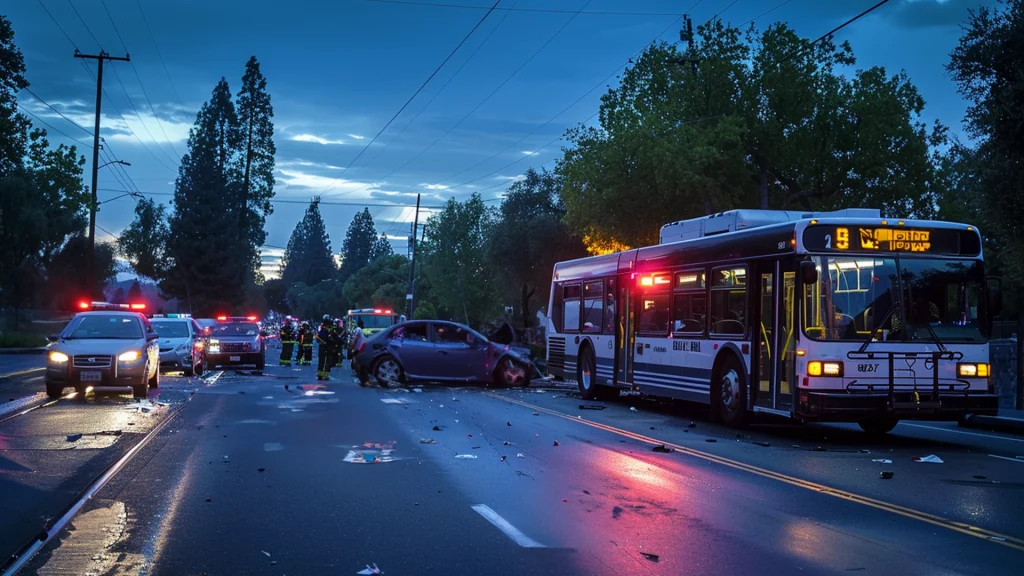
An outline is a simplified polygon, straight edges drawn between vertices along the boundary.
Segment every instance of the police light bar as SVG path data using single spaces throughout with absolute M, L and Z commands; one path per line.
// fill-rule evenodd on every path
M 248 316 L 218 316 L 216 319 L 221 322 L 256 322 L 258 319 L 258 317 L 254 315 Z
M 83 310 L 97 311 L 112 310 L 128 311 L 133 310 L 141 310 L 145 308 L 145 304 L 117 304 L 106 302 L 87 302 L 83 301 L 79 303 L 79 308 Z
M 218 321 L 222 321 L 220 322 L 227 321 L 228 317 L 226 316 L 217 316 L 216 319 Z
M 251 321 L 255 321 L 257 320 L 257 316 L 251 315 L 246 317 L 246 320 Z
M 133 303 L 131 304 L 130 305 L 130 309 L 135 310 L 143 310 L 147 307 L 145 303 Z

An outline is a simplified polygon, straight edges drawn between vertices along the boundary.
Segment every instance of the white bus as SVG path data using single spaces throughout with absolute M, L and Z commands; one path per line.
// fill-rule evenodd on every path
M 956 420 L 967 414 L 996 414 L 998 402 L 991 383 L 987 337 L 991 318 L 1002 304 L 998 285 L 989 286 L 984 275 L 980 234 L 973 226 L 943 222 L 882 219 L 878 210 L 853 209 L 817 214 L 781 211 L 737 210 L 664 225 L 658 245 L 555 264 L 548 310 L 547 369 L 550 375 L 577 381 L 581 394 L 590 400 L 621 389 L 710 404 L 713 416 L 740 427 L 757 411 L 809 421 L 855 421 L 870 433 L 888 433 L 900 419 Z

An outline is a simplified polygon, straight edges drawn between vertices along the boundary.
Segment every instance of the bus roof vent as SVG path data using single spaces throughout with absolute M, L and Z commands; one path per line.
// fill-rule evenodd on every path
M 663 244 L 705 237 L 752 228 L 814 218 L 881 218 L 880 211 L 876 209 L 853 208 L 835 211 L 812 213 L 806 212 L 773 210 L 752 210 L 742 209 L 723 212 L 692 219 L 668 223 L 660 229 L 660 243 Z

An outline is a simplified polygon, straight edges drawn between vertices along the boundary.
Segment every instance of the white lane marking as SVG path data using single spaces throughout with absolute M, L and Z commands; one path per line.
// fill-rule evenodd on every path
M 386 404 L 404 404 L 405 402 L 399 399 L 393 398 L 382 398 L 381 401 L 382 402 Z
M 992 454 L 988 454 L 988 456 L 1000 459 L 1008 460 L 1010 461 L 1024 464 L 1024 460 L 1020 457 L 1014 458 Z
M 45 367 L 37 367 L 39 368 L 34 368 L 17 371 L 5 374 L 0 374 L 0 378 L 9 378 L 23 375 L 45 370 Z
M 526 548 L 545 548 L 546 546 L 535 541 L 524 534 L 499 515 L 491 508 L 482 504 L 472 506 L 472 509 L 478 513 L 517 544 Z
M 264 443 L 264 451 L 268 452 L 275 451 L 279 451 L 283 450 L 283 445 L 280 443 Z
M 276 422 L 268 420 L 260 419 L 246 419 L 238 422 L 241 424 L 276 424 Z
M 919 424 L 905 423 L 901 422 L 900 426 L 908 426 L 938 431 L 968 435 L 997 440 L 1001 440 L 1017 442 L 1024 442 L 1024 439 L 993 435 L 966 431 L 955 429 L 937 427 Z

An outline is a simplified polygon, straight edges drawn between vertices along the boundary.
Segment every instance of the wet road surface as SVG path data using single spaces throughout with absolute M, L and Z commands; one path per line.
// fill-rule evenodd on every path
M 0 424 L 0 437 L 13 447 L 0 449 L 0 478 L 32 496 L 62 485 L 60 466 L 88 469 L 89 457 L 56 448 L 72 430 L 126 429 L 128 418 L 145 427 L 162 418 L 171 419 L 29 564 L 22 574 L 353 574 L 374 563 L 386 574 L 828 574 L 855 572 L 882 574 L 1020 574 L 1024 550 L 1024 438 L 962 430 L 943 424 L 901 424 L 888 439 L 871 440 L 853 426 L 764 422 L 740 432 L 703 420 L 698 408 L 627 397 L 608 403 L 582 401 L 563 390 L 486 390 L 423 386 L 422 390 L 359 388 L 341 368 L 325 387 L 315 381 L 313 368 L 270 368 L 265 375 L 228 371 L 213 384 L 164 381 L 161 411 L 131 414 L 127 397 L 61 403 Z M 115 436 L 82 437 L 107 459 L 134 430 Z M 944 463 L 918 463 L 912 457 L 935 455 Z

